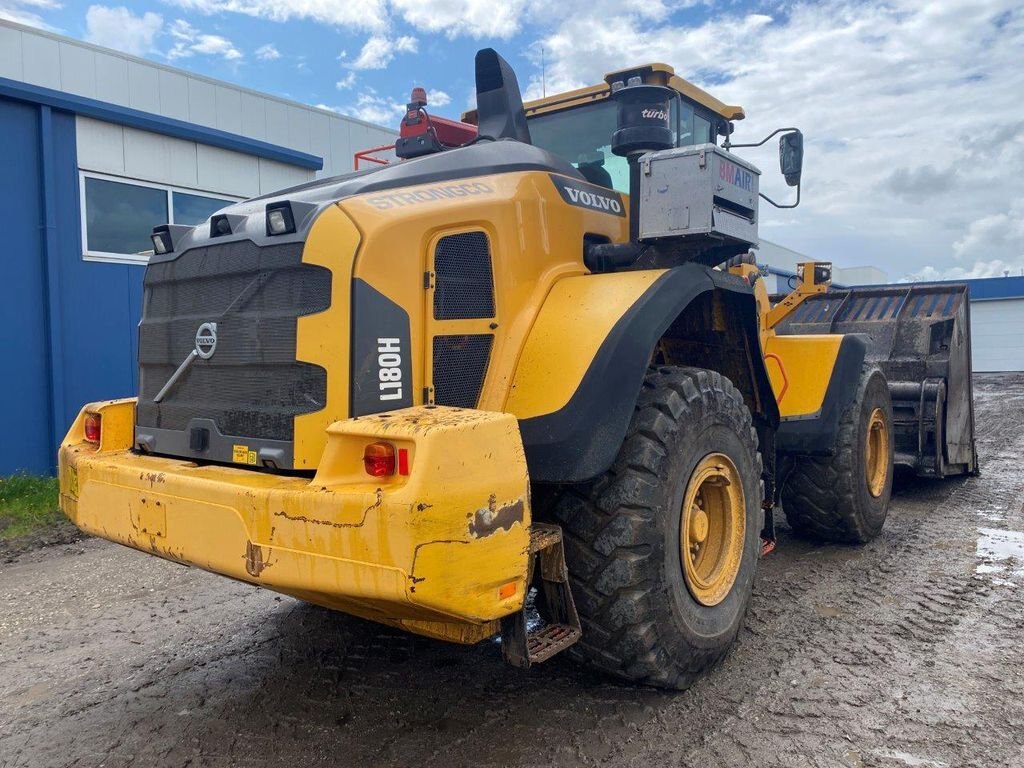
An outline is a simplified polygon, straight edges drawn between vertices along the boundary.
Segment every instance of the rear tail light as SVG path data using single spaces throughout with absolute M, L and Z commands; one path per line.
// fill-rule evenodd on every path
M 84 427 L 85 437 L 87 441 L 98 444 L 101 437 L 101 418 L 100 414 L 90 413 L 85 414 Z
M 394 475 L 396 467 L 396 454 L 394 446 L 385 442 L 376 442 L 366 446 L 363 459 L 366 473 L 373 477 L 384 477 Z

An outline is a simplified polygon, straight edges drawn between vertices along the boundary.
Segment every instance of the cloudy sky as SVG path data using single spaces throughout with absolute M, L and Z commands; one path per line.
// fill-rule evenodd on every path
M 1024 274 L 1024 5 L 1019 0 L 865 1 L 824 0 L 816 3 L 775 0 L 718 3 L 687 0 L 195 0 L 143 0 L 122 5 L 55 0 L 0 0 L 0 16 L 247 86 L 394 126 L 412 85 L 426 85 L 436 112 L 455 117 L 472 102 L 472 54 L 480 47 L 493 46 L 514 64 L 527 97 L 600 82 L 605 72 L 641 62 L 664 61 L 726 102 L 743 104 L 749 118 L 738 126 L 739 140 L 756 140 L 776 127 L 797 125 L 807 139 L 803 203 L 791 212 L 763 207 L 762 235 L 794 249 L 845 265 L 870 264 L 884 268 L 893 279 Z M 789 192 L 778 176 L 774 146 L 749 156 L 766 172 L 761 188 L 782 198 Z

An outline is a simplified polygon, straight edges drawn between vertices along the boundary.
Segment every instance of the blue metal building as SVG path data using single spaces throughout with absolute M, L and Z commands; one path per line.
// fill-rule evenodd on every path
M 316 177 L 351 171 L 353 151 L 393 142 L 393 131 L 208 79 L 101 48 L 0 20 L 0 216 L 3 232 L 0 313 L 0 391 L 5 407 L 1 421 L 7 438 L 0 442 L 0 476 L 18 471 L 53 472 L 56 447 L 83 403 L 134 394 L 137 386 L 136 351 L 148 233 L 153 225 L 170 221 L 197 223 L 224 204 Z

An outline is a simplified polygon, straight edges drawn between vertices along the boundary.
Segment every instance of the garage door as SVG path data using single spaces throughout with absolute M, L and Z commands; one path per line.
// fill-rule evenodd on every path
M 972 349 L 974 371 L 979 372 L 1024 371 L 1024 299 L 971 301 Z

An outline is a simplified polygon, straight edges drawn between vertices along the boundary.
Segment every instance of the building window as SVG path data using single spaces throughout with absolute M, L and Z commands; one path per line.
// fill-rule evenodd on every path
M 152 253 L 151 233 L 154 226 L 165 223 L 193 225 L 199 224 L 219 209 L 236 202 L 238 198 L 217 197 L 193 191 L 93 174 L 81 173 L 81 181 L 83 257 L 89 260 L 146 263 Z
M 206 220 L 214 213 L 235 201 L 207 196 L 176 191 L 172 191 L 173 223 L 177 224 L 196 225 Z

